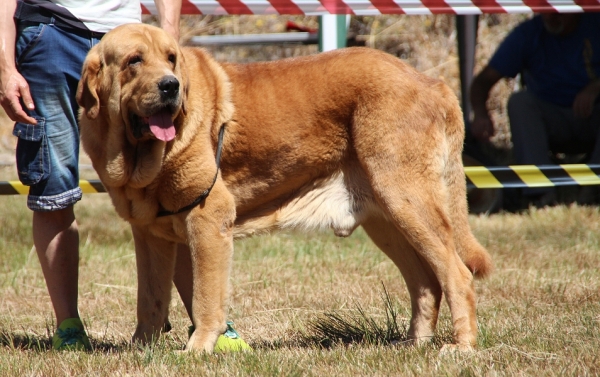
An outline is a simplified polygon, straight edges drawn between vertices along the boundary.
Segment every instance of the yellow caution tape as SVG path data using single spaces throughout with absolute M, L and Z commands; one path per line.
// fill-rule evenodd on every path
M 468 187 L 477 189 L 540 187 L 586 185 L 600 185 L 600 165 L 574 164 L 537 166 L 533 165 L 512 165 L 500 167 L 490 166 L 468 166 L 464 167 Z M 0 195 L 27 195 L 30 189 L 18 181 L 5 181 L 0 183 Z M 84 194 L 107 192 L 99 180 L 80 180 L 80 186 Z
M 583 185 L 600 185 L 600 165 L 572 164 L 566 164 L 562 165 L 546 165 L 542 166 L 530 165 L 513 165 L 501 167 L 483 166 L 469 166 L 465 167 L 465 174 L 467 178 L 467 185 L 471 188 L 513 188 L 536 187 L 568 186 Z

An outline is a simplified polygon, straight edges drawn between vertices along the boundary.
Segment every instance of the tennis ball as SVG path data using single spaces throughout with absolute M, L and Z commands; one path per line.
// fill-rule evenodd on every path
M 252 349 L 239 335 L 233 327 L 233 322 L 227 320 L 227 329 L 225 333 L 220 335 L 217 340 L 214 350 L 215 353 L 219 353 L 234 352 L 252 350 Z
M 243 339 L 239 338 L 230 338 L 223 334 L 219 336 L 219 337 L 214 348 L 214 353 L 220 353 L 235 352 L 253 350 Z

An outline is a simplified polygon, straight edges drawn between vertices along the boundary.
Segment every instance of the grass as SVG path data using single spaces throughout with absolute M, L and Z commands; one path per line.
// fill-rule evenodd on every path
M 306 338 L 323 346 L 329 348 L 339 344 L 347 344 L 362 343 L 376 345 L 395 345 L 404 343 L 407 340 L 405 335 L 408 330 L 407 322 L 399 323 L 399 311 L 398 307 L 390 296 L 384 285 L 384 292 L 382 296 L 384 305 L 385 316 L 383 321 L 378 321 L 375 317 L 371 317 L 359 304 L 354 313 L 348 315 L 347 313 L 327 312 L 321 315 L 309 325 L 309 332 L 315 335 L 308 335 Z
M 133 245 L 127 225 L 116 217 L 106 194 L 90 194 L 76 207 L 81 230 L 80 309 L 96 351 L 89 353 L 59 353 L 49 350 L 49 338 L 55 326 L 41 271 L 31 245 L 30 216 L 22 197 L 0 197 L 0 208 L 5 215 L 0 220 L 0 376 L 125 375 L 177 376 L 194 375 L 459 375 L 597 375 L 600 371 L 597 351 L 600 347 L 600 258 L 598 208 L 558 207 L 526 213 L 471 217 L 473 230 L 495 259 L 496 271 L 490 278 L 476 283 L 478 297 L 479 347 L 474 354 L 440 356 L 439 349 L 451 339 L 451 323 L 446 305 L 442 309 L 438 330 L 431 344 L 415 348 L 401 346 L 407 331 L 410 310 L 408 294 L 396 268 L 360 231 L 342 240 L 328 234 L 313 235 L 275 234 L 236 242 L 229 318 L 255 351 L 244 354 L 216 355 L 191 355 L 179 353 L 187 339 L 188 318 L 176 293 L 170 310 L 173 329 L 155 347 L 137 348 L 128 344 L 135 325 L 136 280 Z
M 582 376 L 600 374 L 600 239 L 599 208 L 559 207 L 525 213 L 470 217 L 476 237 L 489 249 L 497 268 L 489 279 L 476 282 L 479 327 L 478 350 L 473 354 L 441 356 L 438 350 L 451 339 L 452 331 L 448 310 L 444 302 L 436 335 L 431 344 L 415 348 L 402 346 L 410 316 L 410 303 L 406 288 L 395 266 L 358 230 L 349 238 L 339 239 L 330 234 L 313 235 L 277 234 L 237 242 L 231 281 L 232 293 L 228 317 L 235 321 L 237 330 L 254 347 L 254 352 L 224 355 L 188 355 L 180 352 L 186 342 L 189 320 L 176 293 L 170 309 L 173 329 L 153 347 L 137 348 L 128 344 L 135 325 L 136 282 L 134 250 L 128 226 L 116 216 L 106 194 L 87 195 L 76 207 L 81 233 L 80 310 L 95 349 L 92 353 L 59 353 L 51 351 L 49 339 L 56 326 L 42 274 L 31 241 L 31 213 L 26 209 L 24 197 L 0 196 L 0 340 L 0 376 L 125 376 L 176 376 L 199 375 L 285 376 L 494 375 Z M 440 15 L 427 17 L 353 17 L 350 29 L 370 46 L 398 55 L 428 74 L 445 80 L 458 93 L 458 70 L 452 17 Z M 194 34 L 280 32 L 286 17 L 207 17 L 186 18 L 184 36 Z M 476 71 L 480 69 L 508 28 L 524 15 L 490 15 L 481 17 Z M 260 60 L 314 53 L 314 46 L 293 46 L 276 47 L 216 48 L 212 51 L 222 60 Z M 509 81 L 496 88 L 490 103 L 501 130 L 497 143 L 509 144 L 503 105 L 512 85 Z M 9 124 L 0 111 L 0 153 L 12 159 L 14 143 Z M 0 165 L 3 180 L 15 179 L 13 166 Z M 293 18 L 298 22 L 315 28 L 316 18 Z M 94 179 L 94 173 L 83 169 L 82 178 Z

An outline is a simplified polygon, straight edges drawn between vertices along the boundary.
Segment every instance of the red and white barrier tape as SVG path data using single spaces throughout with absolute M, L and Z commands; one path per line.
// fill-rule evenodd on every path
M 555 12 L 589 12 L 600 11 L 600 0 L 446 0 L 319 0 L 183 0 L 182 9 L 182 14 L 213 15 L 316 15 L 339 14 L 362 15 L 397 14 L 419 15 L 438 14 L 459 14 L 463 15 L 489 13 L 508 13 Z M 147 14 L 156 14 L 156 8 L 153 0 L 142 0 L 142 13 Z

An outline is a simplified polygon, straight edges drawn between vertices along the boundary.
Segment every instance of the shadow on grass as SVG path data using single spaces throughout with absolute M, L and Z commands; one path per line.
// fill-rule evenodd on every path
M 292 335 L 289 339 L 252 343 L 253 348 L 258 349 L 303 348 L 323 348 L 327 349 L 340 346 L 361 345 L 400 346 L 408 344 L 408 322 L 399 319 L 399 305 L 393 301 L 384 285 L 382 298 L 385 316 L 377 319 L 371 316 L 359 305 L 352 311 L 324 313 L 308 323 L 306 331 Z M 452 342 L 451 328 L 447 331 L 443 330 L 432 339 L 432 346 L 441 348 L 444 344 Z
M 52 350 L 52 344 L 49 336 L 45 336 L 9 333 L 4 331 L 0 331 L 0 347 L 5 347 L 17 350 L 26 351 L 47 352 Z M 132 349 L 133 346 L 128 342 L 124 341 L 120 342 L 96 341 L 94 339 L 90 339 L 94 352 L 107 353 L 114 353 Z
M 359 345 L 400 346 L 408 344 L 408 321 L 399 318 L 399 304 L 393 301 L 384 285 L 382 297 L 385 315 L 377 318 L 369 315 L 359 304 L 353 311 L 333 312 L 325 313 L 307 323 L 306 330 L 297 332 L 286 339 L 279 339 L 271 341 L 258 341 L 252 342 L 251 347 L 255 349 L 269 350 L 303 348 L 319 348 L 328 349 L 342 346 Z M 24 350 L 46 351 L 51 350 L 51 342 L 48 336 L 13 335 L 0 331 L 0 346 Z M 101 341 L 90 339 L 94 352 L 111 353 L 127 351 L 138 347 L 126 341 L 117 342 Z M 445 344 L 452 343 L 452 328 L 442 328 L 431 340 L 432 347 L 440 348 Z
M 49 338 L 44 336 L 33 336 L 25 334 L 13 334 L 2 331 L 0 334 L 0 347 L 7 347 L 20 350 L 47 351 L 51 349 L 51 342 Z

